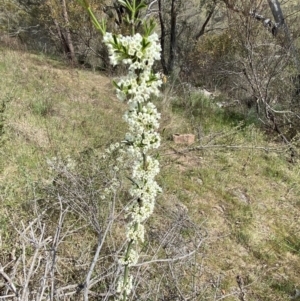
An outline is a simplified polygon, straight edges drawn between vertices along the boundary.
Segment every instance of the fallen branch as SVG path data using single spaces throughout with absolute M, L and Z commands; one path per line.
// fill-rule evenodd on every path
M 216 148 L 235 149 L 247 149 L 258 150 L 262 150 L 266 152 L 274 151 L 283 150 L 287 147 L 286 146 L 276 147 L 272 148 L 263 146 L 258 146 L 240 145 L 226 145 L 221 144 L 217 145 L 202 145 L 186 149 L 186 152 L 190 152 L 191 151 L 207 149 L 212 148 Z M 185 151 L 181 151 L 182 153 Z

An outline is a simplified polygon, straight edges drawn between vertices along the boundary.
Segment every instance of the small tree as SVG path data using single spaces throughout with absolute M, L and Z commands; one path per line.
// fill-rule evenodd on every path
M 166 1 L 158 0 L 158 14 L 161 36 L 160 41 L 162 50 L 161 65 L 162 63 L 163 72 L 167 75 L 173 74 L 175 67 L 179 67 L 182 69 L 187 69 L 189 59 L 195 48 L 195 44 L 198 39 L 206 33 L 206 29 L 210 21 L 217 6 L 217 0 L 201 1 L 197 5 L 192 1 L 180 1 L 170 0 Z
M 240 47 L 234 58 L 235 64 L 228 73 L 231 78 L 235 86 L 233 95 L 245 101 L 249 109 L 255 108 L 255 113 L 257 117 L 264 125 L 273 130 L 282 138 L 284 142 L 289 143 L 291 139 L 295 134 L 295 130 L 299 121 L 299 113 L 298 106 L 294 106 L 297 98 L 291 79 L 297 69 L 297 64 L 295 64 L 295 50 L 292 42 L 288 42 L 285 31 L 281 36 L 278 31 L 277 33 L 270 34 L 252 14 L 237 14 L 230 8 L 231 16 L 229 23 L 230 31 L 234 33 L 234 42 Z M 285 25 L 278 15 L 275 20 L 282 23 L 275 23 L 278 30 Z M 261 15 L 266 15 L 269 11 L 267 6 Z M 248 11 L 248 7 L 241 11 Z

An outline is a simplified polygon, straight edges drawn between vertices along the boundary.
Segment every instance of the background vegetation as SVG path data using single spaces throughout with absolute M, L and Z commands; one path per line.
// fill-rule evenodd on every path
M 291 296 L 296 300 L 300 287 L 299 268 L 300 236 L 299 232 L 300 194 L 298 154 L 299 150 L 299 23 L 299 4 L 292 0 L 281 4 L 290 36 L 282 28 L 275 36 L 272 32 L 274 18 L 267 1 L 209 1 L 158 1 L 149 6 L 147 13 L 156 17 L 164 39 L 162 63 L 157 68 L 165 73 L 167 79 L 160 98 L 155 100 L 162 114 L 161 131 L 163 144 L 158 155 L 161 165 L 160 184 L 163 189 L 153 218 L 148 221 L 148 235 L 142 259 L 134 271 L 136 276 L 133 300 L 286 300 Z M 0 15 L 1 31 L 0 66 L 0 195 L 2 205 L 0 211 L 0 295 L 6 300 L 42 300 L 46 295 L 49 300 L 88 300 L 111 300 L 114 294 L 114 283 L 119 272 L 116 260 L 123 250 L 124 204 L 130 201 L 125 189 L 124 170 L 120 170 L 117 194 L 104 199 L 102 191 L 110 184 L 114 154 L 102 157 L 106 147 L 123 139 L 126 130 L 122 121 L 124 106 L 115 99 L 111 84 L 111 76 L 122 74 L 122 70 L 109 68 L 105 49 L 87 17 L 75 2 L 2 0 Z M 126 32 L 126 25 L 116 3 L 90 1 L 99 16 L 108 16 L 110 30 Z M 174 133 L 194 133 L 197 139 L 193 145 L 175 145 L 171 138 Z M 100 254 L 89 280 L 88 276 L 96 252 Z M 272 21 L 270 26 L 263 26 L 267 17 Z M 264 20 L 253 16 L 254 9 Z

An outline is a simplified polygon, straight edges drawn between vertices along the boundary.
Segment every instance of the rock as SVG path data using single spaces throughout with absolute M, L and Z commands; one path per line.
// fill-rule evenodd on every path
M 295 289 L 293 292 L 293 293 L 290 297 L 291 300 L 300 300 L 300 289 Z
M 189 145 L 195 142 L 195 135 L 191 134 L 174 134 L 173 137 L 173 141 L 177 144 L 187 144 Z

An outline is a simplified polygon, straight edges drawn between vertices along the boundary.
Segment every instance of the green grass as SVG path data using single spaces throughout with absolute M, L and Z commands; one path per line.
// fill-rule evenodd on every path
M 161 172 L 158 178 L 163 191 L 157 202 L 155 214 L 147 224 L 150 243 L 145 245 L 144 249 L 150 248 L 151 243 L 155 244 L 156 238 L 164 235 L 172 225 L 171 220 L 186 215 L 195 224 L 204 228 L 207 236 L 197 263 L 204 262 L 198 285 L 203 287 L 222 274 L 219 285 L 226 295 L 237 289 L 236 276 L 241 275 L 247 282 L 248 300 L 287 300 L 290 290 L 299 285 L 300 255 L 300 239 L 298 222 L 300 210 L 299 165 L 287 162 L 285 147 L 270 140 L 251 120 L 242 121 L 240 115 L 224 111 L 202 95 L 194 94 L 190 96 L 167 95 L 167 101 L 155 100 L 162 114 L 160 130 L 163 140 L 159 155 Z M 0 49 L 0 102 L 6 103 L 0 117 L 4 124 L 1 136 L 0 161 L 1 237 L 8 253 L 13 243 L 13 232 L 6 217 L 7 213 L 28 219 L 24 204 L 44 194 L 36 188 L 48 183 L 49 173 L 46 160 L 53 157 L 73 158 L 88 168 L 97 168 L 97 154 L 111 143 L 121 141 L 126 131 L 121 117 L 126 107 L 117 101 L 112 91 L 111 80 L 103 75 L 69 68 L 58 61 L 46 57 L 4 49 Z M 194 133 L 199 140 L 191 147 L 176 145 L 171 141 L 172 133 Z M 197 232 L 184 224 L 177 234 L 182 244 Z M 213 288 L 203 289 L 203 300 L 210 300 L 217 293 Z M 186 266 L 181 283 L 188 288 L 190 270 Z M 78 248 L 94 238 L 90 235 L 78 243 Z M 166 249 L 161 249 L 159 255 L 168 254 Z M 230 295 L 224 300 L 238 300 Z M 90 170 L 86 168 L 83 173 L 89 174 Z M 124 222 L 119 223 L 120 230 Z

